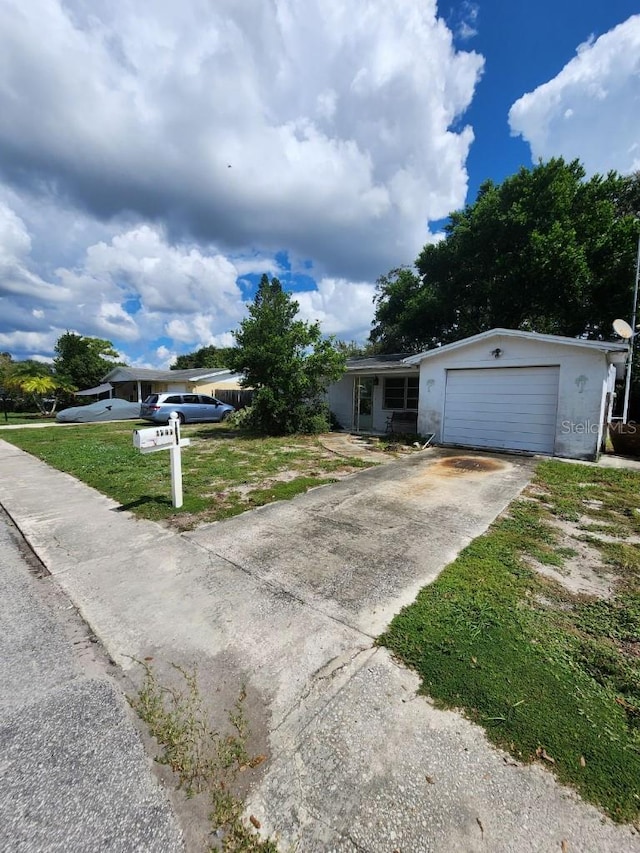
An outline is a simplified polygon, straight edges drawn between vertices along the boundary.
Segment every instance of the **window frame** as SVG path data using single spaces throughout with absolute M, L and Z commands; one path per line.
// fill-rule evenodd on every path
M 413 411 L 417 412 L 419 407 L 419 375 L 412 376 L 383 376 L 382 411 Z M 388 401 L 387 384 L 389 380 L 397 382 L 402 382 L 402 389 L 397 385 L 394 396 L 399 399 L 401 390 L 402 398 L 402 405 L 397 406 L 395 405 L 391 406 L 387 405 Z M 409 388 L 409 380 L 415 380 L 415 387 Z M 409 405 L 409 400 L 415 400 L 415 407 Z

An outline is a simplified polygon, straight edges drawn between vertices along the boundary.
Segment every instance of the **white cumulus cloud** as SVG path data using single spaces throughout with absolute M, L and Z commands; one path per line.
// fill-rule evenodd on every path
M 344 279 L 324 278 L 318 282 L 317 289 L 293 293 L 293 297 L 299 304 L 301 318 L 311 322 L 320 322 L 323 333 L 335 335 L 339 338 L 349 340 L 364 340 L 370 331 L 374 310 L 373 299 L 375 292 L 375 285 L 364 282 L 352 282 Z
M 556 77 L 523 96 L 513 104 L 508 116 L 513 135 L 521 135 L 530 146 L 533 160 L 562 156 L 566 159 L 580 158 L 589 173 L 605 173 L 613 169 L 625 174 L 640 169 L 640 15 L 635 15 L 596 39 L 591 38 L 579 47 L 575 56 Z
M 267 4 L 160 0 L 147 8 L 122 0 L 97 0 L 88 6 L 80 0 L 31 0 L 28 15 L 19 0 L 0 0 L 3 24 L 0 33 L 0 157 L 6 181 L 36 191 L 56 185 L 66 197 L 101 218 L 132 212 L 164 221 L 177 233 L 187 233 L 237 251 L 244 246 L 291 250 L 314 259 L 331 274 L 379 274 L 393 264 L 413 258 L 424 241 L 428 219 L 438 219 L 463 202 L 467 183 L 465 160 L 473 135 L 470 128 L 451 129 L 470 102 L 484 62 L 478 54 L 454 50 L 451 33 L 437 16 L 435 0 L 395 0 L 373 5 L 367 0 L 275 0 Z
M 428 225 L 464 203 L 467 186 L 466 160 L 474 131 L 461 122 L 482 72 L 484 59 L 476 53 L 456 49 L 451 29 L 438 17 L 436 0 L 272 0 L 268 3 L 158 0 L 145 6 L 121 0 L 37 0 L 0 0 L 0 336 L 19 358 L 35 349 L 45 358 L 63 330 L 109 338 L 133 361 L 166 360 L 172 352 L 227 340 L 246 310 L 244 302 L 252 275 L 281 273 L 280 253 L 301 261 L 305 274 L 319 282 L 318 290 L 297 294 L 306 317 L 323 318 L 323 331 L 365 337 L 372 312 L 373 280 L 391 268 L 412 261 L 430 235 Z M 470 33 L 476 22 L 478 5 L 465 1 L 462 18 Z

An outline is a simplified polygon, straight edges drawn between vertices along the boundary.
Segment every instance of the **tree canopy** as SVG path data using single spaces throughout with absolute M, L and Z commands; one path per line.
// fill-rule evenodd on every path
M 319 323 L 310 324 L 296 318 L 300 306 L 283 289 L 278 279 L 263 275 L 254 301 L 249 308 L 249 317 L 244 320 L 235 334 L 237 345 L 229 354 L 228 367 L 244 374 L 243 384 L 255 389 L 248 426 L 261 433 L 273 435 L 321 431 L 328 428 L 327 411 L 322 399 L 329 382 L 339 379 L 345 369 L 345 356 L 336 350 L 331 339 L 322 339 Z
M 214 368 L 218 367 L 223 368 L 227 367 L 226 360 L 231 348 L 221 347 L 210 345 L 199 349 L 193 352 L 177 356 L 175 362 L 170 367 L 171 370 L 197 368 Z
M 580 163 L 554 159 L 530 169 L 523 168 L 502 183 L 484 182 L 474 203 L 450 215 L 443 241 L 425 246 L 412 268 L 396 269 L 378 279 L 374 325 L 369 339 L 384 352 L 416 351 L 456 340 L 496 327 L 501 327 L 597 339 L 610 338 L 612 319 L 630 315 L 634 280 L 638 226 L 635 215 L 640 208 L 640 176 L 622 177 L 613 172 L 587 179 Z
M 118 354 L 111 341 L 99 338 L 82 336 L 71 332 L 66 332 L 58 340 L 55 346 L 54 370 L 57 377 L 63 381 L 79 390 L 87 389 L 98 385 L 103 377 L 117 364 Z

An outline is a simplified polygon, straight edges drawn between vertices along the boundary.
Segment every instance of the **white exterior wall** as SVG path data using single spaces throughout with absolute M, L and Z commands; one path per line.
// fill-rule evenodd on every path
M 465 368 L 496 368 L 543 366 L 559 366 L 559 388 L 554 455 L 568 458 L 595 459 L 600 445 L 605 396 L 612 379 L 606 353 L 584 347 L 546 343 L 508 336 L 495 336 L 422 360 L 420 368 L 418 432 L 422 434 L 435 433 L 435 442 L 441 441 L 445 398 L 446 369 Z M 498 347 L 504 352 L 497 360 L 490 352 Z
M 335 416 L 341 427 L 346 430 L 352 429 L 353 411 L 353 375 L 345 374 L 340 380 L 331 384 L 328 389 L 327 394 L 327 400 L 330 410 Z

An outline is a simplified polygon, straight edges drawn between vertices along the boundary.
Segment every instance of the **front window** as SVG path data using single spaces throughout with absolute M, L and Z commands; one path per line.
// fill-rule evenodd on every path
M 385 377 L 384 382 L 383 408 L 393 410 L 412 410 L 417 411 L 418 407 L 418 394 L 419 376 L 413 376 L 411 377 Z

